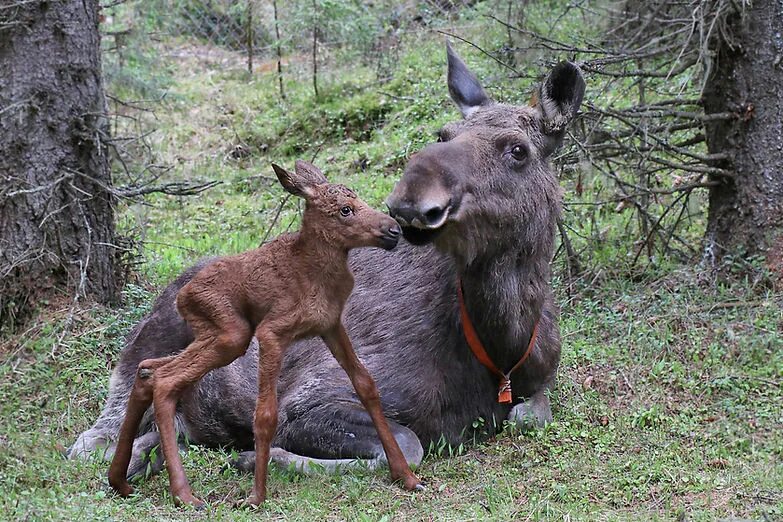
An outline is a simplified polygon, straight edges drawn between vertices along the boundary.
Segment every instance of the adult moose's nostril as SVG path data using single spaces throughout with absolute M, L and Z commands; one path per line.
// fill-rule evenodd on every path
M 427 223 L 438 222 L 442 217 L 443 213 L 443 209 L 439 207 L 435 207 L 425 212 L 425 216 Z
M 388 205 L 389 211 L 389 215 L 399 223 L 403 225 L 407 225 L 411 224 L 418 214 L 415 208 L 409 204 L 402 204 L 396 206 Z
M 445 205 L 429 202 L 425 202 L 419 205 L 407 203 L 400 204 L 395 206 L 389 204 L 389 215 L 393 218 L 403 227 L 411 227 L 421 229 L 433 229 L 440 228 L 445 222 L 451 209 L 451 204 L 450 202 Z
M 423 223 L 426 228 L 438 228 L 443 225 L 448 215 L 450 207 L 446 206 L 435 205 L 426 209 L 423 213 Z

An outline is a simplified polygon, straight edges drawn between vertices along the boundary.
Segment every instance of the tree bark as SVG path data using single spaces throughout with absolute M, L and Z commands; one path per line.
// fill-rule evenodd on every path
M 733 177 L 713 177 L 720 183 L 710 188 L 705 260 L 716 266 L 726 254 L 765 257 L 774 269 L 780 270 L 783 251 L 783 35 L 783 3 L 779 0 L 754 0 L 751 5 L 729 14 L 720 30 L 721 38 L 709 63 L 710 69 L 703 98 L 706 113 L 735 112 L 738 119 L 708 122 L 706 126 L 707 143 L 710 153 L 728 153 L 729 158 L 714 165 L 732 171 Z
M 103 302 L 116 301 L 120 280 L 117 269 L 110 172 L 105 141 L 109 133 L 102 84 L 97 0 L 31 0 L 25 1 L 4 0 L 0 16 L 0 175 L 0 323 L 21 318 L 44 297 L 56 294 L 80 297 L 88 294 Z

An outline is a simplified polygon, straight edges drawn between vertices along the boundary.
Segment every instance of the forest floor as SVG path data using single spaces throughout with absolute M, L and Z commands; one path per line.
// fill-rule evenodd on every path
M 424 71 L 426 55 L 443 55 L 440 42 L 403 55 L 399 65 L 402 74 L 383 86 L 374 85 L 360 69 L 349 78 L 325 74 L 321 98 L 315 102 L 303 82 L 289 81 L 287 102 L 278 102 L 273 73 L 254 76 L 173 49 L 160 51 L 167 74 L 155 88 L 167 92 L 155 116 L 158 131 L 149 139 L 161 162 L 173 165 L 171 179 L 219 179 L 224 183 L 196 197 L 150 196 L 145 203 L 122 204 L 118 210 L 120 231 L 140 241 L 142 255 L 119 308 L 72 304 L 68 298 L 45 304 L 35 320 L 0 337 L 0 520 L 680 520 L 711 521 L 724 516 L 766 521 L 783 519 L 783 298 L 757 277 L 721 284 L 691 267 L 665 266 L 634 277 L 597 264 L 584 279 L 567 284 L 559 275 L 554 282 L 562 314 L 563 357 L 557 389 L 552 399 L 555 423 L 527 434 L 510 429 L 489 440 L 456 448 L 445 445 L 430 448 L 418 472 L 428 487 L 424 493 L 408 493 L 391 484 L 384 472 L 305 476 L 276 468 L 271 471 L 269 500 L 258 513 L 231 507 L 251 490 L 251 477 L 227 466 L 232 450 L 190 446 L 183 461 L 195 492 L 210 504 L 204 512 L 176 508 L 168 495 L 166 472 L 142 482 L 132 498 L 119 498 L 107 487 L 105 461 L 66 462 L 61 452 L 94 421 L 107 395 L 109 374 L 130 328 L 149 308 L 157 290 L 185 266 L 203 255 L 235 252 L 256 246 L 267 236 L 295 225 L 299 210 L 293 199 L 281 206 L 283 194 L 271 177 L 270 161 L 291 164 L 296 156 L 315 160 L 331 178 L 345 182 L 379 208 L 411 151 L 430 141 L 439 125 L 458 116 L 447 101 L 442 64 Z

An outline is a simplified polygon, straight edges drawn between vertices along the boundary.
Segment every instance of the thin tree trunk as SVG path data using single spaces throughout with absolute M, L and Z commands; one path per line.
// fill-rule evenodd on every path
M 274 21 L 276 40 L 277 62 L 278 83 L 281 99 L 286 99 L 283 86 L 282 63 L 282 55 L 280 39 L 279 24 L 277 5 L 277 1 L 273 0 L 272 4 L 273 4 Z
M 247 61 L 248 71 L 252 76 L 253 68 L 253 43 L 254 39 L 253 30 L 253 0 L 247 0 L 247 25 L 246 29 L 247 37 Z
M 313 75 L 312 73 L 314 94 L 316 98 L 318 97 L 317 74 L 317 31 L 318 27 L 317 4 L 317 0 L 313 0 L 313 11 L 312 46 L 312 61 Z
M 764 256 L 779 269 L 783 269 L 783 44 L 779 33 L 783 27 L 783 11 L 776 0 L 754 0 L 751 6 L 729 15 L 726 25 L 732 42 L 724 40 L 719 44 L 716 55 L 710 62 L 712 66 L 703 97 L 706 113 L 734 112 L 739 116 L 736 120 L 708 122 L 706 126 L 707 143 L 710 153 L 728 153 L 729 158 L 714 165 L 734 171 L 732 177 L 713 177 L 719 184 L 710 188 L 705 260 L 716 265 L 726 253 Z
M 648 214 L 637 212 L 640 224 L 641 236 L 644 241 L 639 247 L 640 250 L 646 248 L 649 261 L 653 255 L 653 243 L 650 233 L 650 224 L 648 220 Z M 646 190 L 650 190 L 649 170 L 643 167 L 647 158 L 645 154 L 639 156 L 639 162 L 637 168 L 638 184 Z M 646 105 L 646 101 L 645 78 L 638 78 L 638 97 L 640 106 Z M 639 123 L 639 129 L 643 136 L 645 145 L 648 141 L 648 122 L 646 118 L 642 118 Z M 640 205 L 645 211 L 649 211 L 649 194 L 645 192 L 640 196 Z M 643 62 L 640 58 L 637 63 L 638 70 L 643 70 Z
M 0 42 L 0 143 L 0 248 L 0 323 L 22 318 L 45 297 L 65 291 L 70 296 L 92 295 L 102 302 L 112 302 L 118 297 L 119 283 L 115 262 L 116 252 L 110 176 L 105 141 L 108 134 L 108 122 L 102 86 L 97 0 L 84 0 L 80 2 L 23 2 L 3 13 L 5 25 Z

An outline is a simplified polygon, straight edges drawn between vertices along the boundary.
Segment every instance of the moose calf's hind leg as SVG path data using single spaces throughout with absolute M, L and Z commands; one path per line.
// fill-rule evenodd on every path
M 132 495 L 133 489 L 128 483 L 127 474 L 132 455 L 134 442 L 142 417 L 152 402 L 154 382 L 153 376 L 156 369 L 170 362 L 174 357 L 167 357 L 142 361 L 139 365 L 120 432 L 114 455 L 111 463 L 108 476 L 111 487 L 122 496 Z
M 178 448 L 175 426 L 176 403 L 184 391 L 203 377 L 210 370 L 227 365 L 244 353 L 250 338 L 250 329 L 247 324 L 238 322 L 220 328 L 220 332 L 217 336 L 209 335 L 199 336 L 197 331 L 196 340 L 169 363 L 157 370 L 155 376 L 153 400 L 155 411 L 155 417 L 161 440 L 161 447 L 169 474 L 170 490 L 176 503 L 201 507 L 204 503 L 194 496 L 184 472 Z

